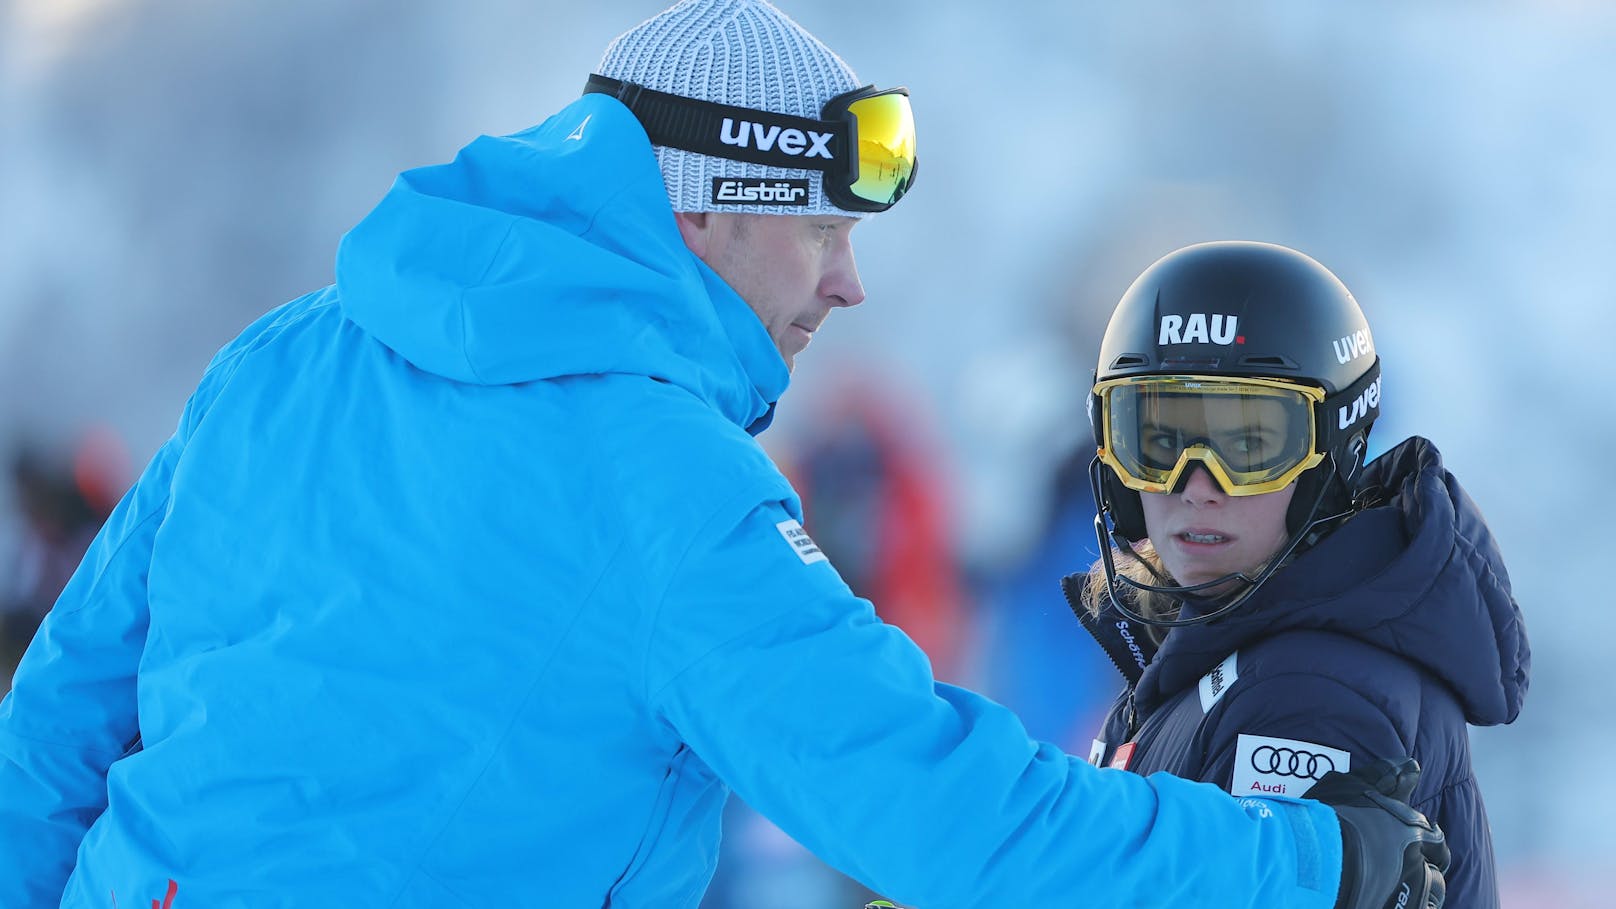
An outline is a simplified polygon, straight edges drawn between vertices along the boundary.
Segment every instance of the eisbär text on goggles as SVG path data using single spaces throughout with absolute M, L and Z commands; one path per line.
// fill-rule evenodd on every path
M 914 124 L 907 88 L 877 90 L 872 85 L 836 96 L 825 103 L 819 120 L 697 100 L 594 74 L 586 81 L 585 93 L 604 93 L 616 97 L 637 116 L 653 144 L 761 165 L 821 171 L 825 193 L 830 202 L 845 211 L 884 212 L 898 201 L 913 184 L 917 167 Z
M 1200 463 L 1229 496 L 1255 495 L 1280 490 L 1325 459 L 1326 451 L 1320 444 L 1317 414 L 1326 397 L 1323 388 L 1273 379 L 1172 375 L 1119 378 L 1098 383 L 1094 390 L 1103 409 L 1103 438 L 1099 458 L 1113 469 L 1125 487 L 1142 492 L 1169 493 L 1180 487 L 1193 463 Z

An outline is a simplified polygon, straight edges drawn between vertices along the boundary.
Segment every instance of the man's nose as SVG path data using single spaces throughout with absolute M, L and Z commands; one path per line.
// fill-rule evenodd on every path
M 865 300 L 865 292 L 860 280 L 851 242 L 844 239 L 843 245 L 833 260 L 821 283 L 821 294 L 834 307 L 850 307 L 858 305 Z

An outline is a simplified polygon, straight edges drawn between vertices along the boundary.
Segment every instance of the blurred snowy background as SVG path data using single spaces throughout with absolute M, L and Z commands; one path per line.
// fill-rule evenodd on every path
M 923 161 L 915 194 L 855 234 L 869 302 L 838 314 L 804 357 L 769 446 L 800 475 L 847 414 L 848 388 L 884 403 L 878 436 L 918 464 L 960 591 L 933 651 L 950 676 L 982 686 L 1026 713 L 1035 733 L 1086 749 L 1094 700 L 1108 698 L 1117 680 L 1096 674 L 1054 587 L 1058 573 L 1085 567 L 1093 544 L 1052 513 L 1074 451 L 1086 441 L 1081 397 L 1105 317 L 1130 280 L 1161 254 L 1194 241 L 1241 237 L 1293 245 L 1327 264 L 1355 293 L 1373 324 L 1387 379 L 1378 450 L 1413 432 L 1433 438 L 1487 515 L 1506 555 L 1534 642 L 1534 681 L 1521 721 L 1474 735 L 1509 907 L 1599 907 L 1616 901 L 1616 780 L 1599 756 L 1616 753 L 1616 714 L 1608 694 L 1616 617 L 1601 571 L 1612 550 L 1600 514 L 1616 505 L 1604 460 L 1616 447 L 1616 405 L 1604 385 L 1616 331 L 1616 3 L 1591 0 L 1257 1 L 1238 4 L 805 0 L 783 6 L 873 83 L 911 87 Z M 516 132 L 572 100 L 610 38 L 660 9 L 660 0 L 279 0 L 0 0 L 0 454 L 72 465 L 80 488 L 125 482 L 164 440 L 211 353 L 265 309 L 329 282 L 336 242 L 405 168 L 444 161 L 476 134 Z M 711 907 L 851 907 L 856 899 L 738 808 Z M 1025 630 L 1043 621 L 1071 652 L 1033 655 Z M 1 517 L 0 558 L 29 544 L 23 518 Z M 0 516 L 23 512 L 8 483 Z

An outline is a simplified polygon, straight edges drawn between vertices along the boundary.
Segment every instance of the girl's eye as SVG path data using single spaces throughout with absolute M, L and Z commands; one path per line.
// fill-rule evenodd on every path
M 1236 436 L 1230 443 L 1232 452 L 1247 456 L 1252 460 L 1263 461 L 1274 444 L 1267 434 L 1256 432 Z
M 1163 428 L 1159 429 L 1147 430 L 1143 435 L 1144 444 L 1149 448 L 1159 451 L 1175 451 L 1180 447 L 1181 433 L 1175 430 Z

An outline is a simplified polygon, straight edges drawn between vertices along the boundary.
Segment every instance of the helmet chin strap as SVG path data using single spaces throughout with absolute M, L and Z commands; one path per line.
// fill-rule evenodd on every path
M 1100 503 L 1100 510 L 1095 519 L 1096 538 L 1106 578 L 1107 593 L 1117 611 L 1130 620 L 1154 627 L 1172 628 L 1209 623 L 1230 613 L 1242 605 L 1281 567 L 1288 561 L 1300 544 L 1317 528 L 1352 515 L 1352 509 L 1322 517 L 1315 517 L 1328 492 L 1330 484 L 1322 482 L 1308 513 L 1311 518 L 1292 535 L 1281 551 L 1254 577 L 1242 572 L 1234 572 L 1199 584 L 1184 586 L 1146 584 L 1116 573 L 1111 542 L 1146 566 L 1160 580 L 1160 574 L 1137 554 L 1131 543 L 1120 531 L 1108 530 L 1105 516 L 1110 511 L 1109 498 L 1105 497 L 1100 472 L 1106 468 L 1097 456 L 1090 464 L 1090 477 L 1096 501 Z M 1182 615 L 1184 606 L 1189 604 L 1215 606 L 1210 612 L 1185 618 L 1164 619 L 1147 617 L 1129 608 L 1117 588 L 1118 581 L 1133 589 L 1164 594 L 1179 599 L 1178 614 Z M 1230 583 L 1240 582 L 1246 585 L 1232 594 L 1199 597 L 1196 592 Z M 1329 455 L 1329 469 L 1334 470 L 1334 456 Z

